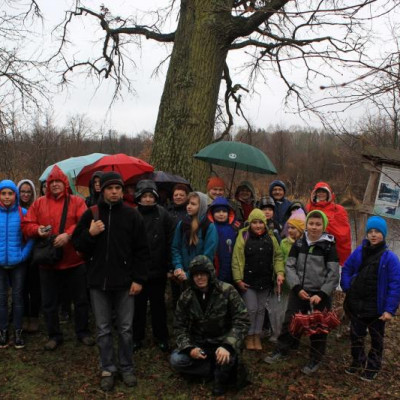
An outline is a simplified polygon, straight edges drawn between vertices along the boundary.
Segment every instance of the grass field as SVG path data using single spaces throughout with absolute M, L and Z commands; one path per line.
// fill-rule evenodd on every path
M 134 355 L 139 386 L 133 389 L 127 389 L 120 380 L 111 394 L 105 394 L 99 388 L 98 351 L 96 347 L 87 348 L 76 341 L 72 324 L 63 325 L 65 343 L 54 352 L 45 352 L 41 349 L 46 341 L 43 324 L 40 334 L 26 335 L 26 349 L 16 350 L 12 347 L 0 350 L 0 400 L 69 399 L 171 399 L 178 400 L 211 398 L 211 384 L 190 384 L 169 369 L 168 355 L 160 352 L 148 339 L 146 347 Z M 383 369 L 374 383 L 363 382 L 359 378 L 346 375 L 343 370 L 349 362 L 349 340 L 347 336 L 337 341 L 334 334 L 329 337 L 328 353 L 323 367 L 312 378 L 301 375 L 300 368 L 307 359 L 308 349 L 308 339 L 303 339 L 300 347 L 290 360 L 271 366 L 264 363 L 263 359 L 275 346 L 264 340 L 264 350 L 260 352 L 244 351 L 244 358 L 250 372 L 252 384 L 239 392 L 231 391 L 220 399 L 310 400 L 314 399 L 329 400 L 345 400 L 400 399 L 400 360 L 399 356 L 400 336 L 400 322 L 396 319 L 387 326 L 386 345 Z

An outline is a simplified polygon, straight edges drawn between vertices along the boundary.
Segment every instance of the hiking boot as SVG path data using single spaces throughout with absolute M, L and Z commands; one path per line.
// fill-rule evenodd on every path
M 215 396 L 221 396 L 226 393 L 227 389 L 226 385 L 224 385 L 218 380 L 214 380 L 214 382 L 212 390 L 212 394 Z
M 320 362 L 313 360 L 312 359 L 309 363 L 304 366 L 301 370 L 301 372 L 307 375 L 311 375 L 314 373 L 318 370 L 320 366 Z
M 39 318 L 30 318 L 30 321 L 28 326 L 26 330 L 24 330 L 28 333 L 35 333 L 39 331 Z
M 8 332 L 7 330 L 0 330 L 0 348 L 7 348 L 9 343 L 9 339 Z
M 78 339 L 81 343 L 87 346 L 94 346 L 95 344 L 95 340 L 90 336 L 85 336 L 83 337 Z
M 349 375 L 355 375 L 361 372 L 363 367 L 362 366 L 360 363 L 353 361 L 351 365 L 349 367 L 345 368 L 344 372 Z
M 253 337 L 253 342 L 255 351 L 256 350 L 262 350 L 262 346 L 261 342 L 260 335 L 255 334 Z
M 245 348 L 248 350 L 253 350 L 255 349 L 254 342 L 254 335 L 247 335 L 245 339 Z
M 21 349 L 25 347 L 25 344 L 22 333 L 22 329 L 17 329 L 16 331 L 15 329 L 14 341 L 14 345 L 15 349 Z
M 114 375 L 112 372 L 106 371 L 102 371 L 101 379 L 100 383 L 100 387 L 104 392 L 108 392 L 113 390 L 114 386 Z
M 371 382 L 375 379 L 377 375 L 377 371 L 365 369 L 361 374 L 360 377 L 360 379 L 367 382 Z
M 136 352 L 143 347 L 143 345 L 141 341 L 140 340 L 136 341 L 134 340 L 132 344 L 132 349 L 134 354 Z
M 271 355 L 264 358 L 264 362 L 271 364 L 285 360 L 289 357 L 278 350 L 275 350 Z
M 133 372 L 124 372 L 120 375 L 122 375 L 122 380 L 127 387 L 132 387 L 137 386 L 137 379 Z
M 62 343 L 60 342 L 59 342 L 54 339 L 49 339 L 44 346 L 44 350 L 49 351 L 53 351 Z

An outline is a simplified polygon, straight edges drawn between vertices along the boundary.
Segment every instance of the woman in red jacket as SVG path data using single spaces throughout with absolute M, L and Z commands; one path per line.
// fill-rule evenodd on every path
M 318 182 L 315 186 L 311 193 L 310 200 L 307 205 L 307 212 L 314 210 L 319 210 L 324 212 L 328 218 L 329 222 L 327 227 L 326 232 L 333 235 L 336 241 L 336 248 L 339 258 L 340 265 L 343 266 L 351 252 L 351 230 L 348 215 L 344 207 L 334 202 L 335 196 L 330 186 L 324 182 Z

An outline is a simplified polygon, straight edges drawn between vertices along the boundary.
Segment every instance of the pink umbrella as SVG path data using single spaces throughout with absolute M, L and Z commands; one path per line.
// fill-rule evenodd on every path
M 80 186 L 88 186 L 91 178 L 94 172 L 99 171 L 107 172 L 112 171 L 118 172 L 122 177 L 124 181 L 126 181 L 137 175 L 154 171 L 154 167 L 142 160 L 138 158 L 119 153 L 119 154 L 108 155 L 103 157 L 94 163 L 83 168 L 76 178 L 76 184 Z

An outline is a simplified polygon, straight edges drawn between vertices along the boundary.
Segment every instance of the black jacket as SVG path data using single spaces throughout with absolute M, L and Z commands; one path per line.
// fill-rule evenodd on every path
M 88 260 L 87 265 L 88 269 L 87 276 L 89 287 L 105 290 L 117 290 L 129 288 L 133 282 L 141 284 L 147 280 L 148 270 L 148 264 L 150 256 L 143 218 L 138 211 L 126 205 L 121 201 L 113 205 L 106 204 L 101 196 L 98 204 L 99 210 L 99 219 L 105 224 L 105 231 L 98 235 L 93 237 L 89 234 L 90 225 L 94 214 L 90 208 L 83 214 L 72 236 L 72 242 L 76 250 L 84 254 Z
M 138 210 L 142 215 L 144 220 L 148 243 L 150 251 L 150 262 L 148 274 L 148 279 L 165 278 L 167 273 L 171 268 L 171 245 L 174 232 L 175 223 L 169 213 L 161 206 L 156 204 L 152 206 L 145 206 L 139 205 Z

